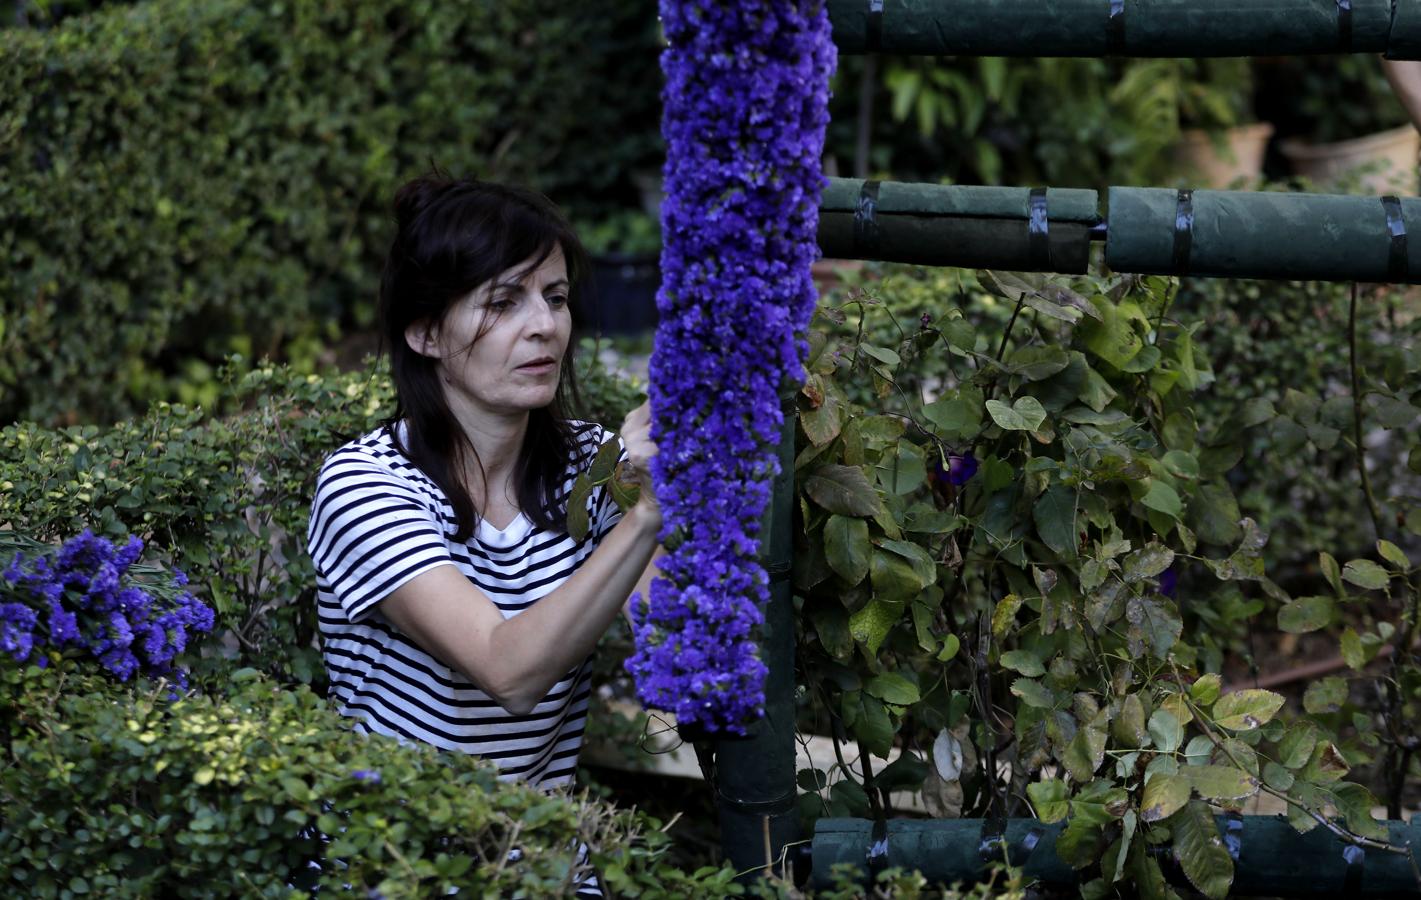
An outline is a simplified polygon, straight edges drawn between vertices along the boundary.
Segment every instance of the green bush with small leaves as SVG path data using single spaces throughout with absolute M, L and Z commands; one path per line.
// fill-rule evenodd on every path
M 312 371 L 335 337 L 371 324 L 380 268 L 392 234 L 390 203 L 396 186 L 438 164 L 457 174 L 528 183 L 583 219 L 635 202 L 632 169 L 655 164 L 659 119 L 655 3 L 645 0 L 613 5 L 595 16 L 555 0 L 250 4 L 241 0 L 149 0 L 63 20 L 51 29 L 0 29 L 0 367 L 0 422 L 114 422 L 160 399 L 210 403 L 213 370 L 226 355 L 277 356 Z

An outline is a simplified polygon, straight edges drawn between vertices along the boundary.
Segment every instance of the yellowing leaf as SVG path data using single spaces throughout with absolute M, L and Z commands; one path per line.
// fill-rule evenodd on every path
M 1261 689 L 1248 689 L 1225 695 L 1216 702 L 1212 712 L 1217 724 L 1221 727 L 1237 731 L 1248 730 L 1262 726 L 1272 719 L 1283 704 L 1284 699 L 1281 695 Z

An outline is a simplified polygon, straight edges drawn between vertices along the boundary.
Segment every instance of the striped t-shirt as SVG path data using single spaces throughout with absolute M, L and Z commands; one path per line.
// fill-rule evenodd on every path
M 342 713 L 357 719 L 356 729 L 483 756 L 498 765 L 503 780 L 521 779 L 548 789 L 573 780 L 590 697 L 590 658 L 567 673 L 527 715 L 511 715 L 461 673 L 432 657 L 381 615 L 379 602 L 404 583 L 441 565 L 454 565 L 497 606 L 508 620 L 562 584 L 591 553 L 622 515 L 605 487 L 594 489 L 588 501 L 590 533 L 580 542 L 561 530 L 542 531 L 521 514 L 502 531 L 482 519 L 468 542 L 455 542 L 455 515 L 443 491 L 399 450 L 384 427 L 336 449 L 327 459 L 319 475 L 308 532 L 308 547 L 317 572 L 319 624 L 332 701 Z M 610 433 L 594 423 L 570 422 L 575 445 L 560 492 L 564 498 Z

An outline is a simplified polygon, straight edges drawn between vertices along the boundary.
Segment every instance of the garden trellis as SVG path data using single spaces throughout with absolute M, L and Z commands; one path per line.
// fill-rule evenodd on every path
M 1105 242 L 1105 261 L 1117 272 L 1225 277 L 1416 283 L 1421 279 L 1421 246 L 1411 236 L 1421 224 L 1421 200 L 1401 198 L 1111 187 L 1103 209 L 1097 192 L 1046 188 L 943 187 L 833 178 L 823 196 L 818 237 L 824 256 L 938 265 L 1070 273 L 1085 272 L 1093 242 Z M 1227 0 L 1036 0 L 827 0 L 839 52 L 1025 56 L 1229 56 L 1382 52 L 1392 59 L 1421 59 L 1421 0 L 1282 0 L 1256 5 Z M 761 654 L 768 668 L 765 715 L 743 740 L 718 740 L 713 746 L 714 780 L 726 856 L 744 872 L 784 858 L 795 831 L 793 636 L 791 588 L 794 430 L 788 411 L 762 553 L 771 582 Z M 811 843 L 790 854 L 811 865 L 815 886 L 828 886 L 831 864 L 855 862 L 864 876 L 890 865 L 920 870 L 942 883 L 979 878 L 991 861 L 1005 859 L 1047 882 L 1072 883 L 1079 874 L 1053 857 L 1053 828 L 1003 818 L 910 823 L 822 818 Z M 1245 817 L 1224 819 L 1219 830 L 1239 872 L 1234 892 L 1291 896 L 1393 893 L 1418 889 L 1413 862 L 1405 856 L 1364 849 L 1322 830 L 1300 835 L 1278 819 Z M 1421 840 L 1417 827 L 1388 822 L 1393 844 L 1417 846 Z

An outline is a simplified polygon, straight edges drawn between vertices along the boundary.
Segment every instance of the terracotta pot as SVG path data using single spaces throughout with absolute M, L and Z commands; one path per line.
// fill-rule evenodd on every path
M 1416 195 L 1418 188 L 1418 157 L 1421 153 L 1421 134 L 1410 124 L 1398 128 L 1355 139 L 1327 144 L 1311 144 L 1302 139 L 1292 138 L 1281 141 L 1278 148 L 1290 162 L 1296 174 L 1306 176 L 1322 189 L 1334 188 L 1352 176 L 1359 176 L 1356 190 L 1366 193 Z
M 1266 147 L 1274 131 L 1273 125 L 1265 122 L 1239 126 L 1229 129 L 1221 136 L 1198 129 L 1185 129 L 1173 152 L 1176 167 L 1190 183 L 1200 188 L 1223 189 L 1233 187 L 1241 181 L 1245 187 L 1256 187 L 1260 179 Z

